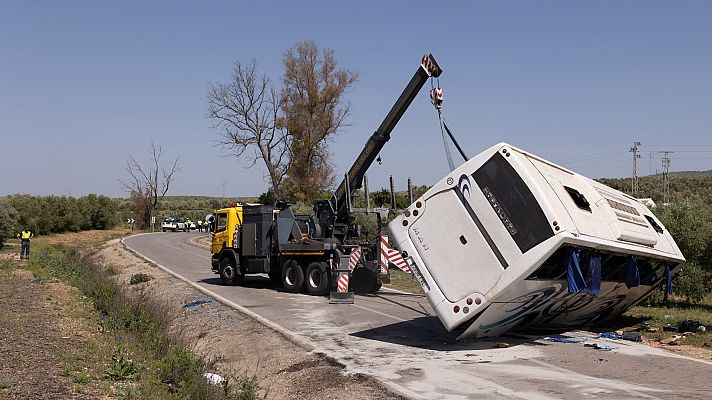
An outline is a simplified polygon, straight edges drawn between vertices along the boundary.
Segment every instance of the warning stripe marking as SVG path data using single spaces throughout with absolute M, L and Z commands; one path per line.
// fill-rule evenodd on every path
M 388 236 L 381 236 L 380 241 L 380 265 L 382 269 L 383 273 L 387 273 L 388 263 L 392 263 L 398 268 L 407 273 L 411 273 L 411 269 L 405 261 L 399 251 L 388 247 Z
M 351 253 L 350 252 L 349 265 L 349 271 L 353 271 L 361 258 L 362 254 L 362 251 L 360 247 L 356 247 L 358 248 L 353 249 Z
M 345 293 L 348 292 L 348 286 L 349 278 L 348 274 L 344 273 L 343 273 L 341 274 L 340 274 L 337 280 L 337 291 L 341 293 Z

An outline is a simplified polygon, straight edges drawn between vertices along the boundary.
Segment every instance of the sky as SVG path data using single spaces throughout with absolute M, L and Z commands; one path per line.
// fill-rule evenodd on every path
M 0 1 L 0 196 L 15 193 L 74 195 L 93 193 L 125 198 L 117 179 L 126 178 L 125 163 L 129 155 L 147 163 L 150 140 L 162 147 L 165 161 L 180 155 L 180 169 L 169 195 L 252 196 L 264 192 L 268 186 L 263 165 L 249 166 L 216 146 L 217 135 L 207 117 L 207 93 L 210 82 L 228 82 L 234 62 L 256 58 L 261 72 L 278 82 L 283 71 L 282 54 L 300 40 L 313 39 L 319 47 L 333 49 L 341 67 L 357 71 L 360 79 L 344 97 L 352 106 L 348 124 L 329 146 L 337 174 L 342 177 L 416 70 L 423 54 L 431 51 L 444 71 L 440 79 L 445 99 L 443 112 L 457 139 L 470 157 L 497 143 L 504 141 L 592 178 L 631 176 L 632 156 L 628 151 L 635 140 L 641 142 L 638 170 L 642 176 L 662 168 L 659 151 L 672 150 L 670 171 L 712 169 L 712 1 L 367 1 L 121 1 Z M 397 189 L 404 189 L 409 176 L 416 185 L 432 185 L 449 172 L 436 114 L 424 89 L 404 116 L 381 153 L 383 165 L 374 164 L 368 172 L 371 190 L 387 186 L 388 175 L 394 175 Z

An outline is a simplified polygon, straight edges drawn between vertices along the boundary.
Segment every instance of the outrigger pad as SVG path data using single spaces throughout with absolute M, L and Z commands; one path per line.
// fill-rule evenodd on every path
M 354 292 L 340 292 L 332 291 L 330 294 L 329 304 L 354 304 Z

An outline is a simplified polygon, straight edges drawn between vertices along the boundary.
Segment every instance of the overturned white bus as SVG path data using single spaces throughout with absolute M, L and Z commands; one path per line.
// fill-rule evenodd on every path
M 464 163 L 436 184 L 388 225 L 392 237 L 424 289 L 427 298 L 448 331 L 467 327 L 459 338 L 496 336 L 510 329 L 531 328 L 562 329 L 580 327 L 619 315 L 643 299 L 680 269 L 685 260 L 669 232 L 647 208 L 634 198 L 505 143 L 500 143 Z

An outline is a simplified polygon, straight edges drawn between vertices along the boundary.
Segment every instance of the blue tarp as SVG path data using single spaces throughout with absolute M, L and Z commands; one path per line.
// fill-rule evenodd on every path
M 669 265 L 666 264 L 665 267 L 665 271 L 664 271 L 666 279 L 666 291 L 669 295 L 673 293 L 672 280 L 671 269 L 670 271 Z
M 625 283 L 628 289 L 640 286 L 640 275 L 636 260 L 633 256 L 628 256 L 625 263 Z
M 597 296 L 600 294 L 601 280 L 601 255 L 595 252 L 591 252 L 589 255 L 589 266 L 586 292 Z
M 569 293 L 573 294 L 585 289 L 587 286 L 579 265 L 579 257 L 580 251 L 579 249 L 571 248 L 566 261 L 568 289 Z

